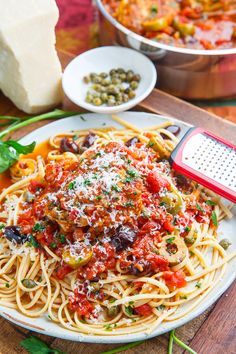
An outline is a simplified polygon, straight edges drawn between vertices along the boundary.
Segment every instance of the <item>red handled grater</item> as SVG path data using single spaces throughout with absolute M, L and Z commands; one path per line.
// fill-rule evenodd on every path
M 201 128 L 193 128 L 195 127 L 189 129 L 182 139 L 177 145 L 170 157 L 170 162 L 173 168 L 178 172 L 186 176 L 231 201 L 236 203 L 236 147 L 223 139 L 220 138 Z

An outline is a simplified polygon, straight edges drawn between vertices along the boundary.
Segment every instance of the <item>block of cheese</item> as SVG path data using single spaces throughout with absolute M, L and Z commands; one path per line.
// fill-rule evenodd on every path
M 18 108 L 28 113 L 32 114 L 42 112 L 60 103 L 62 97 L 61 84 L 61 66 L 55 48 L 55 28 L 59 15 L 58 9 L 55 0 L 0 0 L 0 90 L 13 101 Z

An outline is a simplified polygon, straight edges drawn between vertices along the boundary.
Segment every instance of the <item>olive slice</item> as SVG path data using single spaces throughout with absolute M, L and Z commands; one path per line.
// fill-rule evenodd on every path
M 173 266 L 178 264 L 182 262 L 186 256 L 187 252 L 187 246 L 186 246 L 184 241 L 181 237 L 177 236 L 173 236 L 168 235 L 168 236 L 163 237 L 162 241 L 160 245 L 159 254 L 165 258 L 169 262 L 170 266 Z
M 183 201 L 180 195 L 177 191 L 172 184 L 171 188 L 171 192 L 166 192 L 166 194 L 160 198 L 160 203 L 162 203 L 166 208 L 168 212 L 174 215 L 178 213 L 181 209 L 183 205 Z
M 93 254 L 92 248 L 84 246 L 86 247 L 81 246 L 81 248 L 77 250 L 78 249 L 73 250 L 67 249 L 62 253 L 62 257 L 64 262 L 65 263 L 71 267 L 71 268 L 76 269 L 87 264 L 91 259 Z

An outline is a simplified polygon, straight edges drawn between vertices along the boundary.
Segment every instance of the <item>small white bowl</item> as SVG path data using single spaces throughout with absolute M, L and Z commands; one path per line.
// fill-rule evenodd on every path
M 78 56 L 69 63 L 64 72 L 62 80 L 63 89 L 68 98 L 77 105 L 89 111 L 100 113 L 105 113 L 110 114 L 128 110 L 136 105 L 144 99 L 150 94 L 156 83 L 157 75 L 155 67 L 151 60 L 142 54 L 134 50 L 128 48 L 116 46 L 106 46 L 90 50 Z M 97 73 L 106 72 L 108 73 L 111 69 L 116 69 L 121 67 L 125 70 L 132 70 L 141 76 L 141 80 L 136 91 L 136 97 L 118 106 L 114 106 L 110 107 L 105 105 L 95 106 L 85 101 L 87 92 L 91 84 L 85 84 L 83 78 L 93 72 Z

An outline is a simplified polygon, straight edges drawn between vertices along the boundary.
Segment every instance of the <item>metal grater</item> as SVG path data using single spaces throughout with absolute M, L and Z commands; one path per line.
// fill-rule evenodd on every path
M 175 170 L 228 199 L 236 203 L 236 147 L 228 142 L 208 132 L 201 128 L 190 128 L 175 148 L 170 157 L 170 161 L 172 166 Z

